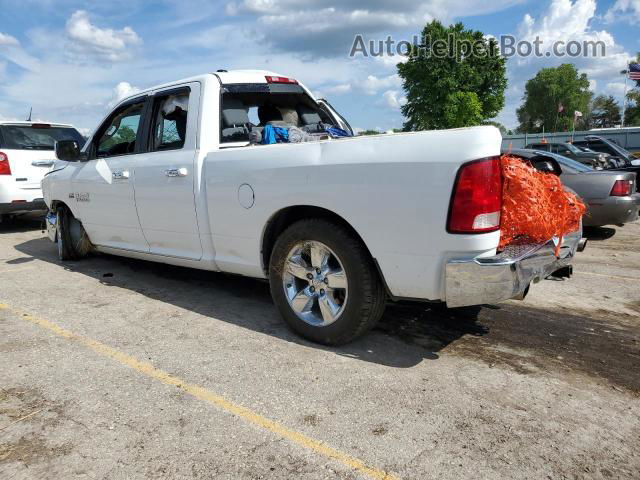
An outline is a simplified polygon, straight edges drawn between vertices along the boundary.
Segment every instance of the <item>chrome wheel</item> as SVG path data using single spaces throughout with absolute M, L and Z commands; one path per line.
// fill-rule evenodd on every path
M 315 326 L 326 326 L 335 322 L 343 312 L 348 299 L 348 287 L 346 274 L 339 258 L 330 248 L 318 241 L 305 241 L 297 244 L 291 249 L 284 262 L 282 275 L 284 292 L 290 307 L 298 317 L 308 324 Z

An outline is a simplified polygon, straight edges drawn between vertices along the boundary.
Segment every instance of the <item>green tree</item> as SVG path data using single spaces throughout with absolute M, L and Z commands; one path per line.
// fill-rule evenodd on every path
M 444 111 L 444 118 L 447 124 L 451 127 L 465 127 L 478 125 L 483 121 L 482 110 L 482 105 L 476 93 L 470 92 L 457 91 L 447 96 Z
M 599 96 L 595 97 L 591 106 L 590 119 L 590 124 L 592 128 L 613 128 L 621 123 L 621 111 L 620 106 L 613 96 L 597 95 Z
M 506 59 L 500 55 L 497 43 L 494 39 L 487 39 L 481 31 L 465 30 L 463 23 L 459 23 L 447 27 L 435 20 L 426 25 L 422 32 L 421 43 L 411 48 L 407 62 L 398 64 L 398 73 L 402 80 L 407 102 L 402 108 L 402 112 L 406 119 L 403 129 L 410 130 L 441 129 L 480 124 L 484 120 L 495 117 L 504 105 L 504 92 L 507 84 L 506 73 Z
M 640 126 L 640 81 L 635 81 L 635 88 L 634 88 L 627 92 L 626 98 L 627 102 L 627 106 L 625 112 L 625 126 Z M 640 64 L 640 53 L 638 53 L 633 61 Z
M 627 105 L 625 113 L 625 126 L 628 127 L 636 126 L 640 126 L 640 88 L 634 88 L 627 93 Z
M 123 143 L 128 143 L 132 142 L 136 140 L 136 132 L 130 126 L 124 125 L 120 125 L 120 126 L 113 136 L 109 138 L 105 141 L 101 143 L 101 149 L 106 150 L 114 146 Z
M 517 110 L 517 115 L 519 123 L 518 132 L 541 132 L 543 128 L 547 131 L 567 131 L 573 127 L 574 112 L 578 111 L 587 116 L 590 103 L 593 94 L 589 89 L 589 81 L 586 74 L 580 74 L 573 64 L 563 64 L 558 67 L 541 69 L 534 78 L 526 82 L 523 103 Z

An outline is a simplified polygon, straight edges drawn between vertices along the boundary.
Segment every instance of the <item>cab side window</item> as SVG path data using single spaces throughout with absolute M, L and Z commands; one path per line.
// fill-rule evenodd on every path
M 185 143 L 188 117 L 189 91 L 180 92 L 154 98 L 153 113 L 153 122 L 151 126 L 151 134 L 150 151 L 160 151 L 182 149 Z
M 101 158 L 135 153 L 138 131 L 141 126 L 141 120 L 145 102 L 142 101 L 124 106 L 120 110 L 116 111 L 106 123 L 104 129 L 102 129 L 96 147 L 96 156 Z

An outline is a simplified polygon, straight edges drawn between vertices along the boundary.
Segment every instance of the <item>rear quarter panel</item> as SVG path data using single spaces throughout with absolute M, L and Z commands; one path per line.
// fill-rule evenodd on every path
M 298 144 L 285 144 L 221 149 L 207 153 L 203 166 L 206 195 L 206 213 L 216 254 L 216 262 L 221 270 L 259 277 L 264 276 L 261 255 L 262 238 L 269 220 L 283 208 L 298 205 L 322 206 L 342 217 L 357 231 L 380 266 L 388 286 L 394 296 L 436 300 L 443 298 L 443 265 L 449 258 L 465 258 L 495 254 L 500 232 L 478 235 L 453 235 L 446 232 L 447 215 L 455 177 L 461 163 L 499 154 L 501 138 L 498 130 L 491 126 L 466 129 L 387 135 Z M 238 202 L 238 188 L 244 184 L 251 185 L 256 200 L 252 208 L 245 208 Z

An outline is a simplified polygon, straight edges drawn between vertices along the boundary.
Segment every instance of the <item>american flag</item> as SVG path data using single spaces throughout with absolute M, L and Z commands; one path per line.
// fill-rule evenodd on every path
M 640 63 L 630 63 L 629 66 L 628 75 L 629 73 L 629 79 L 633 80 L 640 81 Z

